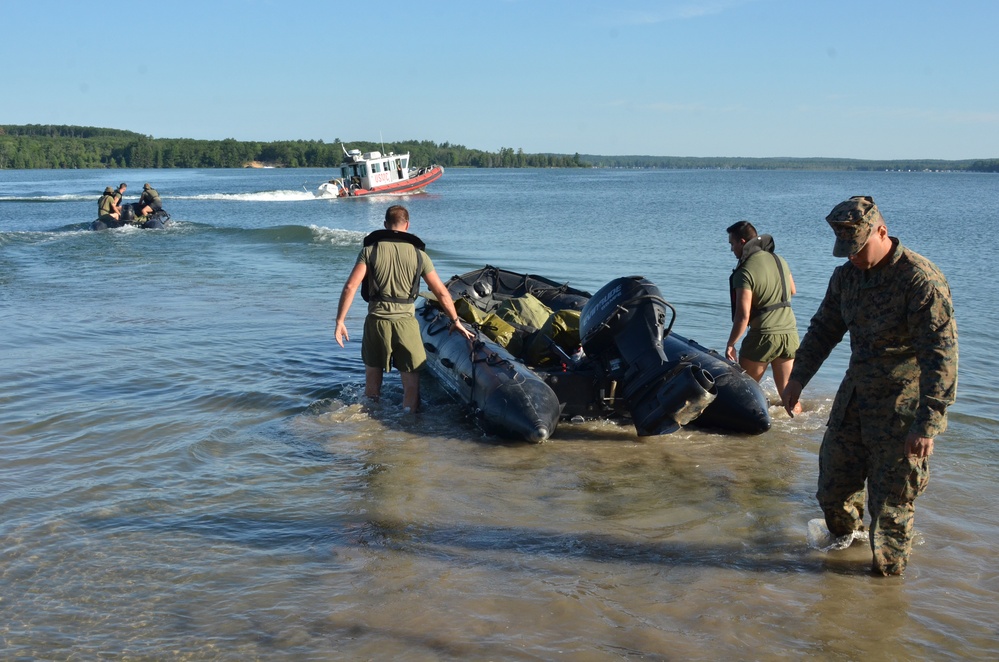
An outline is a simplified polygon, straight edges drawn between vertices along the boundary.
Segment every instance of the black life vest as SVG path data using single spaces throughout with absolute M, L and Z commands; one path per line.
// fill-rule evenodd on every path
M 378 301 L 392 303 L 411 304 L 415 302 L 419 294 L 419 284 L 423 263 L 421 251 L 425 250 L 425 243 L 415 235 L 404 232 L 385 229 L 372 232 L 365 237 L 363 243 L 364 247 L 373 246 L 369 258 L 369 267 L 361 286 L 361 296 L 365 302 Z M 373 270 L 378 243 L 384 241 L 408 243 L 416 248 L 417 264 L 409 298 L 390 297 L 382 294 L 374 278 Z

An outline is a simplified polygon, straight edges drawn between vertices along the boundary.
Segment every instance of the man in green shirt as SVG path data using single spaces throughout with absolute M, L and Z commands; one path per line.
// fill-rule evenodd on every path
M 139 200 L 139 204 L 142 216 L 149 216 L 154 212 L 162 210 L 162 203 L 158 192 L 149 183 L 145 183 Z
M 103 195 L 100 198 L 98 204 L 98 221 L 106 224 L 110 227 L 117 227 L 120 215 L 115 208 L 113 190 L 110 186 L 105 188 Z
M 452 322 L 450 332 L 459 332 L 470 340 L 475 336 L 460 323 L 452 298 L 436 272 L 421 240 L 409 232 L 409 212 L 404 206 L 394 205 L 385 212 L 384 229 L 368 234 L 339 299 L 334 338 L 342 348 L 349 337 L 345 324 L 346 317 L 356 291 L 363 283 L 362 295 L 369 302 L 362 340 L 362 359 L 365 365 L 365 395 L 374 400 L 379 399 L 384 372 L 389 372 L 393 363 L 400 373 L 403 387 L 403 409 L 408 412 L 417 412 L 419 404 L 419 371 L 427 362 L 418 323 L 414 315 L 420 277 L 424 280 Z
M 127 188 L 127 184 L 123 182 L 112 192 L 114 208 L 116 212 L 120 215 L 122 211 L 121 203 L 123 198 L 123 194 Z
M 759 235 L 753 225 L 747 221 L 740 221 L 727 228 L 730 246 L 739 262 L 730 277 L 730 289 L 733 324 L 726 346 L 726 355 L 728 359 L 739 364 L 755 381 L 760 381 L 769 365 L 772 371 L 778 394 L 782 393 L 790 376 L 799 340 L 795 316 L 790 306 L 791 297 L 797 292 L 787 261 L 774 253 L 774 243 L 771 235 Z M 749 329 L 737 356 L 734 343 Z M 796 404 L 795 413 L 801 412 L 800 404 Z

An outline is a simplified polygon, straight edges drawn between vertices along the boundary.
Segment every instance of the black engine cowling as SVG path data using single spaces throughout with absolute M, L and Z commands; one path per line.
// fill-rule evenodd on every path
M 642 276 L 616 278 L 599 290 L 584 306 L 580 320 L 580 336 L 582 345 L 587 355 L 600 361 L 609 377 L 619 383 L 639 435 L 643 436 L 669 433 L 697 418 L 716 396 L 713 376 L 698 366 L 685 362 L 669 361 L 663 351 L 662 340 L 666 330 L 667 309 L 672 310 L 655 285 Z

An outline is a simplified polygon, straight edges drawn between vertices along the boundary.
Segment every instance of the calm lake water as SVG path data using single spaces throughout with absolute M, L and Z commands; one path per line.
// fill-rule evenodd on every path
M 846 364 L 846 347 L 837 349 L 803 396 L 807 412 L 791 421 L 775 407 L 773 430 L 755 438 L 696 431 L 640 440 L 631 427 L 605 422 L 562 425 L 544 445 L 499 443 L 477 431 L 434 383 L 424 380 L 425 413 L 415 420 L 401 416 L 398 375 L 388 376 L 382 405 L 365 403 L 359 349 L 363 306 L 355 303 L 347 324 L 355 340 L 342 350 L 331 339 L 337 298 L 366 233 L 378 228 L 390 199 L 316 200 L 311 192 L 333 173 L 305 170 L 0 171 L 0 657 L 7 659 L 567 659 L 996 659 L 999 655 L 997 543 L 999 404 L 994 334 L 999 325 L 999 290 L 989 276 L 999 212 L 999 176 L 949 173 L 451 170 L 426 194 L 403 199 L 443 278 L 487 264 L 545 275 L 594 292 L 616 276 L 645 274 L 679 310 L 675 330 L 710 347 L 722 348 L 729 330 L 727 278 L 734 264 L 723 229 L 743 217 L 774 237 L 798 284 L 794 307 L 802 334 L 838 261 L 824 217 L 837 202 L 857 193 L 874 195 L 892 233 L 943 269 L 953 290 L 962 350 L 958 399 L 933 459 L 930 487 L 917 503 L 918 543 L 905 578 L 871 578 L 869 547 L 824 554 L 808 545 L 808 522 L 821 516 L 814 499 L 818 449 L 832 397 Z M 130 202 L 149 180 L 176 222 L 167 230 L 87 232 L 102 189 L 126 180 Z

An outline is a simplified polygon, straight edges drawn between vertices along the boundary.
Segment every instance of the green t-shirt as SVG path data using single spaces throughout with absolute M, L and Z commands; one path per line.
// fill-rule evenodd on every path
M 156 206 L 162 204 L 158 192 L 153 188 L 143 189 L 143 192 L 140 196 L 139 203 L 142 205 Z
M 98 215 L 102 217 L 110 214 L 114 211 L 113 206 L 113 196 L 110 194 L 104 194 L 99 200 L 98 211 Z
M 377 250 L 375 254 L 376 265 L 371 265 L 370 256 L 375 246 L 363 247 L 358 256 L 357 263 L 364 263 L 369 271 L 365 278 L 373 277 L 383 295 L 396 298 L 408 298 L 411 292 L 414 277 L 417 267 L 417 248 L 409 243 L 393 241 L 382 241 L 377 244 Z M 395 318 L 414 314 L 415 305 L 380 301 L 368 301 L 368 314 L 383 319 Z M 434 266 L 428 255 L 421 250 L 422 256 L 422 267 L 420 275 L 422 277 L 434 271 Z
M 790 299 L 790 270 L 786 261 L 782 258 L 766 251 L 759 251 L 752 254 L 737 267 L 732 278 L 732 288 L 737 289 L 749 289 L 752 293 L 752 302 L 749 325 L 754 331 L 764 334 L 785 334 L 796 330 L 796 320 L 790 305 L 757 315 L 756 311 L 760 308 L 781 302 L 783 298 L 782 282 L 778 268 L 778 262 L 783 273 L 788 302 Z

